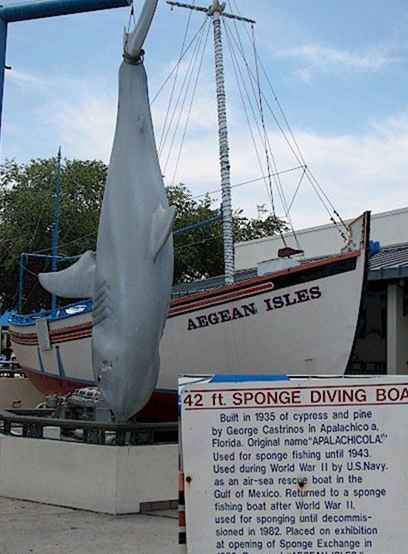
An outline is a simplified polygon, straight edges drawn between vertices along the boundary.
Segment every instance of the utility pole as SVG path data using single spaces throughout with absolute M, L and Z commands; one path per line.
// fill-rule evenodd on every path
M 223 223 L 224 255 L 224 262 L 225 284 L 234 284 L 234 252 L 231 185 L 228 131 L 225 85 L 223 48 L 222 35 L 221 18 L 224 17 L 253 24 L 255 24 L 254 20 L 249 19 L 225 12 L 225 3 L 221 3 L 220 0 L 213 0 L 213 3 L 208 8 L 199 6 L 172 1 L 166 1 L 170 6 L 184 8 L 202 12 L 212 19 L 213 25 L 215 65 L 218 122 L 219 150 L 221 180 Z

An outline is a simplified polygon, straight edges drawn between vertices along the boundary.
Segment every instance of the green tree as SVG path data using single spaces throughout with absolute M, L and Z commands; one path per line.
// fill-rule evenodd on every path
M 37 159 L 22 165 L 10 160 L 0 166 L 0 298 L 5 306 L 15 306 L 17 299 L 19 257 L 22 252 L 34 252 L 50 255 L 53 214 L 53 195 L 55 187 L 56 169 L 56 159 Z M 98 219 L 106 176 L 106 166 L 102 162 L 94 161 L 65 160 L 61 172 L 61 192 L 60 240 L 59 253 L 65 256 L 72 256 L 86 250 L 95 248 Z M 49 306 L 49 295 L 41 289 L 36 274 L 50 269 L 50 261 L 30 258 L 25 276 L 25 305 L 27 310 Z
M 17 301 L 19 257 L 22 252 L 50 254 L 53 214 L 53 197 L 56 175 L 56 159 L 34 159 L 24 165 L 8 160 L 0 166 L 0 300 L 4 307 L 14 307 Z M 223 246 L 221 221 L 193 229 L 188 233 L 178 234 L 177 231 L 191 225 L 217 219 L 220 211 L 213 208 L 211 198 L 207 195 L 195 200 L 186 185 L 181 184 L 168 188 L 169 203 L 176 207 L 177 213 L 175 228 L 175 282 L 185 282 L 223 274 Z M 95 249 L 99 216 L 107 170 L 104 162 L 96 161 L 64 160 L 61 170 L 61 193 L 59 254 L 66 256 L 78 255 L 89 249 Z M 50 297 L 38 284 L 37 273 L 50 270 L 50 260 L 29 258 L 24 281 L 24 301 L 25 311 L 49 307 Z M 248 219 L 238 212 L 234 215 L 234 235 L 236 241 L 249 240 L 273 234 L 285 227 L 283 222 L 273 217 L 264 220 Z

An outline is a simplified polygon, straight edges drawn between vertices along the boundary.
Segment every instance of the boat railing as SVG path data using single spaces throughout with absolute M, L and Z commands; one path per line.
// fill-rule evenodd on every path
M 24 325 L 32 325 L 37 319 L 63 319 L 84 313 L 84 314 L 92 311 L 92 300 L 88 299 L 84 299 L 58 308 L 54 317 L 51 310 L 42 310 L 28 314 L 23 314 L 16 312 L 12 312 L 9 321 L 11 324 Z
M 103 445 L 108 444 L 119 446 L 150 444 L 170 444 L 177 443 L 178 437 L 178 422 L 159 422 L 113 423 L 75 419 L 62 419 L 53 417 L 53 410 L 45 409 L 28 410 L 24 409 L 11 409 L 9 410 L 0 410 L 0 434 L 18 437 L 53 440 L 60 440 L 72 442 L 80 442 Z M 60 428 L 60 433 L 59 437 L 48 436 L 47 432 L 48 428 Z

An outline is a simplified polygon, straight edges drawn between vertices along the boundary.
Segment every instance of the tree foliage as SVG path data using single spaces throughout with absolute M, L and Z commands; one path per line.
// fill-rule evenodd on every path
M 50 254 L 53 216 L 53 203 L 56 174 L 56 159 L 36 159 L 24 164 L 8 160 L 0 166 L 0 300 L 4 307 L 14 307 L 17 301 L 19 257 L 22 252 Z M 90 249 L 95 249 L 99 216 L 107 170 L 106 164 L 98 161 L 65 160 L 61 169 L 61 190 L 59 255 L 74 256 Z M 175 282 L 196 280 L 223 273 L 223 252 L 222 225 L 219 221 L 214 224 L 197 228 L 188 233 L 176 234 L 174 239 L 175 253 Z M 217 218 L 219 210 L 213 208 L 209 195 L 195 199 L 184 184 L 168 188 L 169 202 L 177 208 L 175 230 Z M 24 282 L 24 299 L 25 311 L 49 307 L 49 295 L 42 290 L 36 275 L 41 271 L 50 270 L 50 261 L 42 258 L 28 258 Z M 236 241 L 249 240 L 273 234 L 284 227 L 284 223 L 272 216 L 265 220 L 249 219 L 237 212 L 234 217 L 234 236 Z

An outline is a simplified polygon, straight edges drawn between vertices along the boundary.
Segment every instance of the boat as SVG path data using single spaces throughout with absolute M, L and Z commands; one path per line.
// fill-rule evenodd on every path
M 369 251 L 370 215 L 367 211 L 347 226 L 343 224 L 344 247 L 338 253 L 318 259 L 304 259 L 302 251 L 284 244 L 277 260 L 261 260 L 257 267 L 247 272 L 235 273 L 233 265 L 229 168 L 222 58 L 219 54 L 221 16 L 232 17 L 217 0 L 213 0 L 212 8 L 203 10 L 213 19 L 216 51 L 217 101 L 220 126 L 220 152 L 222 181 L 225 254 L 225 279 L 195 282 L 188 290 L 175 289 L 160 347 L 161 369 L 157 387 L 150 401 L 138 416 L 160 420 L 172 420 L 177 418 L 177 379 L 180 374 L 206 374 L 210 373 L 253 374 L 341 375 L 345 373 L 356 336 L 358 320 L 364 297 Z M 91 352 L 92 328 L 92 301 L 86 300 L 58 308 L 54 305 L 50 312 L 25 315 L 14 313 L 10 319 L 10 336 L 13 348 L 20 366 L 36 387 L 44 393 L 66 394 L 77 388 L 95 386 Z M 172 6 L 196 8 L 176 2 L 169 2 Z

